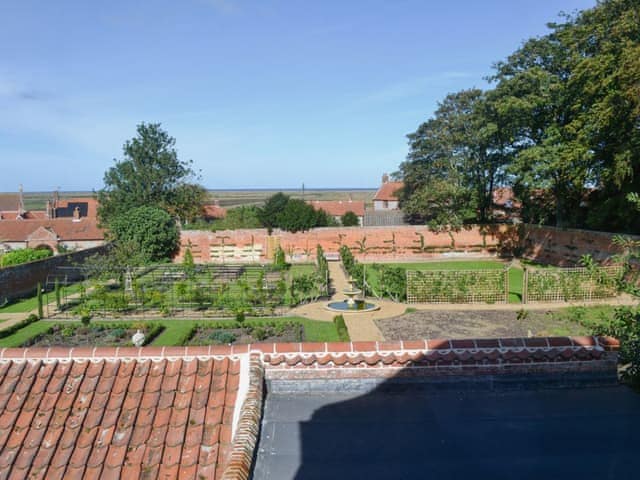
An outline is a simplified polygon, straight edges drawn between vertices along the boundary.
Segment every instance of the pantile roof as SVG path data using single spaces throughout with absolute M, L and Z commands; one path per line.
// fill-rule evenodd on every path
M 62 356 L 70 355 L 71 349 L 38 350 L 25 359 L 3 359 L 0 364 L 0 478 L 193 478 L 220 478 L 232 449 L 233 418 L 240 382 L 241 360 L 231 357 L 159 357 L 127 356 L 138 349 L 123 349 L 113 357 L 46 358 L 66 350 Z
M 394 194 L 404 187 L 404 182 L 384 182 L 380 187 L 374 196 L 373 200 L 384 201 L 397 201 L 398 197 Z
M 59 240 L 63 241 L 78 240 L 100 240 L 104 239 L 104 231 L 96 225 L 98 220 L 86 217 L 75 221 L 70 218 L 49 219 L 3 220 L 0 221 L 0 239 L 3 241 L 15 242 L 26 241 L 28 237 L 41 227 L 51 231 L 57 235 Z
M 350 200 L 346 201 L 331 201 L 311 200 L 307 202 L 317 210 L 323 210 L 328 214 L 334 216 L 341 216 L 350 211 L 360 217 L 363 217 L 365 213 L 365 201 L 354 201 Z
M 197 347 L 150 347 L 0 348 L 0 478 L 122 478 L 165 479 L 172 478 L 246 480 L 250 473 L 261 420 L 264 380 L 292 382 L 298 386 L 302 380 L 353 380 L 392 376 L 507 375 L 516 373 L 550 374 L 554 377 L 592 374 L 615 382 L 618 341 L 607 337 L 553 337 L 462 340 L 428 340 L 381 342 L 307 343 L 270 343 L 246 345 L 216 345 Z
M 203 206 L 203 214 L 206 219 L 217 219 L 226 217 L 227 210 L 224 208 L 216 204 L 207 204 Z

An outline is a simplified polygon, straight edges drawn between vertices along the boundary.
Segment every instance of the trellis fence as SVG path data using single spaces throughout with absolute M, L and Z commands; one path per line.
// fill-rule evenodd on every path
M 509 296 L 509 268 L 504 269 L 484 270 L 461 270 L 407 271 L 407 303 L 507 303 Z
M 620 281 L 623 271 L 622 266 L 609 266 L 607 267 L 584 267 L 553 269 L 525 269 L 523 281 L 523 303 L 541 302 L 587 301 L 614 297 L 618 294 Z

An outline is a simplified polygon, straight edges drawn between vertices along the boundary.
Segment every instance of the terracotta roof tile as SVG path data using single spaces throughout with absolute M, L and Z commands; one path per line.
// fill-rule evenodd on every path
M 310 200 L 306 202 L 312 206 L 317 210 L 322 210 L 332 216 L 341 216 L 350 211 L 360 217 L 363 217 L 365 213 L 365 201 L 355 201 L 351 200 L 343 201 L 334 201 Z
M 108 358 L 80 359 L 20 360 L 9 358 L 0 361 L 0 433 L 0 477 L 23 478 L 159 478 L 197 478 L 197 474 L 221 472 L 229 446 L 221 448 L 220 442 L 230 443 L 234 410 L 239 387 L 240 363 L 238 359 L 192 358 L 163 359 L 141 358 L 132 359 Z M 15 357 L 19 352 L 9 351 L 7 357 Z M 122 355 L 132 355 L 135 351 L 123 350 Z M 69 352 L 59 352 L 65 358 Z
M 104 231 L 98 227 L 96 219 L 88 218 L 83 218 L 78 221 L 74 221 L 70 218 L 61 218 L 59 219 L 50 219 L 0 220 L 0 238 L 8 242 L 21 242 L 25 241 L 39 229 L 52 233 L 61 241 L 84 240 L 104 240 Z
M 382 184 L 374 196 L 373 200 L 386 201 L 397 201 L 398 197 L 394 194 L 404 187 L 404 182 L 387 182 Z

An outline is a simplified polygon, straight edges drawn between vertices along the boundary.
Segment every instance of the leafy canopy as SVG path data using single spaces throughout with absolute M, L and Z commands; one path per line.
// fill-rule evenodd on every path
M 169 259 L 177 249 L 179 244 L 179 232 L 176 223 L 167 212 L 156 207 L 148 206 L 134 208 L 125 214 L 119 215 L 113 218 L 110 224 L 110 234 L 117 244 L 126 245 L 137 251 L 137 256 L 141 256 L 144 261 L 159 261 Z
M 105 226 L 110 226 L 112 220 L 138 207 L 147 206 L 161 208 L 179 220 L 190 221 L 200 215 L 206 193 L 203 187 L 192 182 L 195 176 L 191 161 L 185 162 L 179 160 L 175 146 L 175 140 L 156 123 L 143 123 L 137 126 L 137 136 L 125 143 L 123 149 L 124 159 L 108 169 L 104 176 L 104 188 L 98 192 L 99 206 L 98 214 L 101 221 Z

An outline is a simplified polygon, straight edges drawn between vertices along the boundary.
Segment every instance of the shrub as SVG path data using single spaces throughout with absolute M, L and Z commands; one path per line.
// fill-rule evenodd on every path
M 35 261 L 50 257 L 52 253 L 49 249 L 43 248 L 39 249 L 25 248 L 24 249 L 14 250 L 0 256 L 0 267 L 4 267 L 26 263 Z
M 209 339 L 216 343 L 223 344 L 230 344 L 236 341 L 237 336 L 230 332 L 222 330 L 217 330 L 219 331 L 215 331 L 209 335 Z
M 39 318 L 43 319 L 44 315 L 43 308 L 43 304 L 42 287 L 40 282 L 38 282 L 37 285 L 37 294 L 38 314 Z
M 337 331 L 340 341 L 350 341 L 350 339 L 344 318 L 342 315 L 339 315 L 334 317 L 333 321 Z
M 595 334 L 600 335 L 609 335 L 618 339 L 621 344 L 619 354 L 620 361 L 625 364 L 622 373 L 623 378 L 635 384 L 640 384 L 640 307 L 620 307 L 615 310 L 614 317 L 612 321 L 605 327 L 596 329 Z
M 353 226 L 358 226 L 359 224 L 359 220 L 357 215 L 352 211 L 347 211 L 346 213 L 341 216 L 341 221 L 342 225 L 346 227 Z
M 5 338 L 12 335 L 21 329 L 39 320 L 38 316 L 34 314 L 30 314 L 27 318 L 18 323 L 17 323 L 12 326 L 2 330 L 0 330 L 0 338 Z

